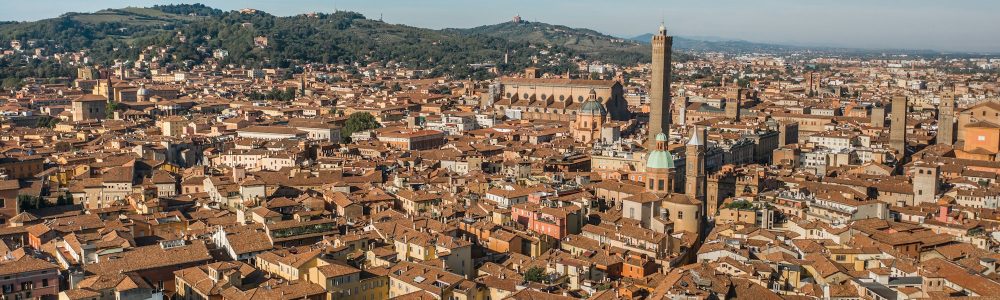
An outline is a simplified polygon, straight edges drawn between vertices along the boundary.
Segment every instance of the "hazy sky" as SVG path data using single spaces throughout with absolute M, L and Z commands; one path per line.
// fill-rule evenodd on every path
M 517 13 L 527 20 L 593 29 L 613 35 L 627 37 L 655 31 L 661 19 L 665 19 L 668 29 L 673 35 L 706 36 L 790 44 L 876 48 L 928 49 L 954 51 L 1000 52 L 1000 1 L 992 0 L 839 0 L 831 1 L 809 0 L 636 0 L 508 0 L 498 1 L 452 0 L 210 0 L 195 1 L 175 0 L 132 1 L 114 0 L 7 0 L 0 12 L 0 20 L 33 20 L 54 17 L 66 12 L 89 12 L 106 8 L 174 3 L 200 3 L 226 10 L 253 7 L 278 15 L 291 15 L 308 12 L 330 12 L 335 9 L 356 11 L 376 20 L 382 14 L 385 21 L 429 28 L 470 27 L 507 21 Z

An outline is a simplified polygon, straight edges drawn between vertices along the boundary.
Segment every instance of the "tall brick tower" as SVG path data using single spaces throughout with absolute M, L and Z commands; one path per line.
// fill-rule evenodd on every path
M 890 132 L 890 146 L 898 155 L 898 161 L 905 161 L 906 131 L 906 116 L 908 108 L 908 98 L 905 96 L 895 96 L 892 100 Z
M 726 117 L 735 121 L 739 121 L 740 115 L 740 104 L 742 100 L 744 90 L 736 86 L 735 87 L 736 83 L 733 83 L 734 86 L 726 89 L 725 107 L 724 108 Z
M 944 144 L 951 145 L 954 143 L 955 129 L 954 115 L 955 103 L 955 94 L 947 94 L 942 96 L 938 109 L 938 124 L 936 142 L 939 144 Z
M 670 84 L 671 76 L 671 65 L 672 37 L 667 35 L 666 29 L 662 23 L 658 32 L 652 39 L 652 81 L 649 95 L 650 107 L 650 114 L 648 132 L 647 145 L 654 145 L 657 134 L 662 133 L 669 135 L 670 122 L 672 117 L 670 112 L 671 106 Z
M 685 167 L 685 194 L 693 199 L 704 200 L 706 179 L 705 168 L 706 133 L 704 129 L 701 129 L 696 126 L 691 132 L 691 136 L 685 147 L 686 166 Z

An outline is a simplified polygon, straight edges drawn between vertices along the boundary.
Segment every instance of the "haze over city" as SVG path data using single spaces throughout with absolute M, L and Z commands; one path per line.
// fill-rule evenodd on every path
M 620 37 L 630 37 L 652 32 L 661 19 L 667 20 L 675 35 L 708 37 L 805 46 L 852 47 L 870 49 L 921 49 L 972 52 L 1000 52 L 1000 18 L 995 17 L 1000 8 L 1000 2 L 987 0 L 954 1 L 910 0 L 867 1 L 863 0 L 829 1 L 766 0 L 762 1 L 723 0 L 719 1 L 678 1 L 674 0 L 608 1 L 582 0 L 533 1 L 529 0 L 491 1 L 437 0 L 433 1 L 383 0 L 312 0 L 290 1 L 255 0 L 246 1 L 216 0 L 202 2 L 224 10 L 255 8 L 281 16 L 312 12 L 331 12 L 335 9 L 356 11 L 376 20 L 380 15 L 388 22 L 436 29 L 453 27 L 466 28 L 502 22 L 517 14 L 528 20 L 592 29 Z M 35 1 L 10 1 L 0 13 L 0 20 L 28 21 L 54 17 L 65 12 L 91 12 L 100 9 L 178 3 L 195 3 L 199 1 L 136 1 L 114 0 L 81 1 L 39 0 Z

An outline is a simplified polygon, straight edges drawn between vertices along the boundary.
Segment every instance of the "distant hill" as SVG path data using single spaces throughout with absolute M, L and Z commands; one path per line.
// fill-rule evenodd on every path
M 869 49 L 826 46 L 802 46 L 765 43 L 705 36 L 674 36 L 674 49 L 678 51 L 703 52 L 720 52 L 732 54 L 757 53 L 784 54 L 795 52 L 809 51 L 815 55 L 821 54 L 826 55 L 843 55 L 862 58 L 867 57 L 880 57 L 886 53 L 910 55 L 924 57 L 950 57 L 954 58 L 971 57 L 981 57 L 985 54 L 977 53 L 946 53 L 932 50 L 914 49 Z M 642 34 L 627 39 L 644 44 L 650 43 L 653 33 Z
M 757 52 L 776 53 L 806 49 L 805 47 L 772 44 L 751 42 L 739 40 L 731 40 L 719 38 L 707 37 L 693 37 L 675 36 L 673 42 L 673 49 L 681 51 L 706 52 L 742 53 Z M 652 32 L 637 36 L 628 39 L 633 41 L 645 44 L 649 44 L 653 36 Z
M 36 49 L 41 50 L 43 55 L 71 51 L 88 50 L 93 61 L 108 62 L 115 58 L 133 59 L 138 55 L 137 40 L 158 35 L 167 35 L 173 30 L 188 24 L 205 20 L 208 16 L 217 15 L 223 12 L 200 5 L 176 5 L 150 8 L 135 8 L 109 9 L 91 13 L 68 13 L 55 18 L 29 22 L 0 22 L 0 48 L 9 49 L 11 40 L 21 41 L 23 48 L 33 54 Z M 71 67 L 57 60 L 22 59 L 14 56 L 0 57 L 0 78 L 3 78 L 3 88 L 15 87 L 21 79 L 29 77 L 44 78 L 71 77 L 76 73 Z
M 555 46 L 568 48 L 585 57 L 621 64 L 639 61 L 650 61 L 650 46 L 630 40 L 611 36 L 589 29 L 575 28 L 538 22 L 523 21 L 518 23 L 508 22 L 465 29 L 450 28 L 443 31 L 457 33 L 470 36 L 482 35 L 501 38 L 512 41 Z
M 592 30 L 535 22 L 509 22 L 472 28 L 434 30 L 371 20 L 352 12 L 322 13 L 281 17 L 258 11 L 223 11 L 199 4 L 186 4 L 135 8 L 108 9 L 90 13 L 68 13 L 58 17 L 30 22 L 0 22 L 0 49 L 6 49 L 10 40 L 20 41 L 25 49 L 49 54 L 86 50 L 91 60 L 101 65 L 117 61 L 132 61 L 152 47 L 165 50 L 146 54 L 156 57 L 158 63 L 169 68 L 190 66 L 212 58 L 212 50 L 226 50 L 230 54 L 220 63 L 257 67 L 289 67 L 309 63 L 398 63 L 406 67 L 432 70 L 430 76 L 447 75 L 479 78 L 491 75 L 481 66 L 496 66 L 503 72 L 514 72 L 529 66 L 538 66 L 543 72 L 562 73 L 577 69 L 573 60 L 578 57 L 622 65 L 629 65 L 650 61 L 649 34 L 628 38 L 615 37 Z M 704 37 L 698 38 L 676 37 L 674 43 L 674 61 L 684 61 L 691 57 L 691 52 L 707 51 L 733 53 L 763 52 L 778 53 L 819 49 L 844 54 L 878 56 L 883 53 L 871 50 L 788 46 Z M 8 56 L 0 59 L 0 78 L 50 77 L 71 76 L 75 73 L 58 60 L 17 59 Z M 254 45 L 257 37 L 267 40 L 265 48 Z M 936 54 L 928 51 L 909 51 L 900 53 Z M 509 62 L 504 64 L 505 54 Z
M 41 48 L 48 53 L 87 50 L 94 61 L 103 64 L 118 60 L 125 61 L 134 60 L 150 46 L 167 48 L 167 54 L 151 53 L 161 63 L 171 65 L 191 65 L 211 58 L 213 49 L 224 49 L 230 54 L 222 63 L 234 63 L 239 65 L 287 67 L 307 62 L 330 63 L 344 63 L 399 62 L 409 67 L 432 69 L 432 75 L 446 74 L 463 77 L 484 73 L 469 66 L 487 63 L 497 65 L 503 71 L 516 71 L 533 64 L 548 72 L 562 73 L 576 67 L 571 60 L 575 57 L 595 58 L 619 64 L 629 65 L 649 60 L 647 46 L 624 39 L 612 37 L 590 30 L 538 23 L 524 24 L 501 24 L 468 29 L 433 30 L 367 19 L 361 14 L 351 12 L 323 13 L 281 17 L 262 12 L 221 11 L 199 4 L 189 5 L 170 5 L 139 8 L 108 9 L 92 13 L 68 13 L 55 18 L 29 22 L 0 22 L 0 41 L 19 40 L 29 49 Z M 260 37 L 268 39 L 266 47 L 256 47 L 254 39 Z M 509 55 L 509 64 L 502 64 L 505 53 Z
M 647 33 L 645 34 L 644 34 L 629 38 L 627 39 L 640 43 L 646 43 L 646 44 L 650 43 L 652 38 L 655 35 L 651 33 Z
M 61 17 L 68 17 L 74 20 L 89 24 L 114 23 L 120 23 L 124 25 L 135 26 L 166 26 L 188 22 L 197 21 L 209 16 L 222 14 L 222 10 L 217 10 L 201 6 L 159 6 L 161 7 L 145 8 L 130 7 L 119 9 L 107 9 L 91 13 L 71 13 L 65 14 Z
M 432 75 L 448 74 L 463 77 L 479 72 L 470 65 L 495 64 L 505 72 L 519 70 L 530 65 L 542 67 L 543 71 L 559 73 L 574 69 L 573 58 L 578 57 L 622 65 L 630 65 L 650 61 L 649 34 L 629 39 L 611 36 L 593 30 L 536 22 L 508 22 L 471 28 L 434 30 L 371 20 L 358 13 L 346 12 L 279 17 L 263 12 L 223 11 L 199 4 L 108 9 L 90 13 L 68 13 L 55 18 L 29 22 L 0 22 L 0 41 L 19 40 L 31 48 L 41 48 L 50 53 L 87 50 L 95 62 L 104 64 L 117 60 L 125 61 L 134 60 L 150 46 L 169 49 L 158 61 L 170 65 L 191 65 L 212 58 L 211 50 L 224 49 L 230 54 L 222 63 L 252 66 L 269 66 L 286 67 L 307 62 L 344 63 L 399 62 L 409 67 L 432 69 Z M 675 43 L 674 60 L 683 61 L 691 57 L 689 51 L 760 52 L 783 51 L 796 48 L 792 47 L 736 41 L 706 41 L 677 37 Z M 267 39 L 267 47 L 256 47 L 254 39 L 260 37 Z M 505 53 L 510 63 L 502 64 Z
M 18 40 L 24 43 L 29 43 L 28 47 L 41 48 L 54 52 L 73 51 L 87 49 L 93 50 L 99 60 L 113 56 L 112 52 L 133 43 L 134 39 L 149 37 L 158 34 L 166 34 L 173 30 L 191 23 L 208 20 L 210 16 L 217 16 L 223 12 L 200 5 L 173 5 L 148 8 L 138 8 L 108 9 L 90 13 L 68 13 L 55 18 L 29 22 L 7 22 L 0 25 L 0 41 Z

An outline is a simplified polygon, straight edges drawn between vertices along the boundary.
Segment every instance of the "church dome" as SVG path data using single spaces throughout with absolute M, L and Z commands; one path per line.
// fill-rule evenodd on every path
M 674 159 L 670 151 L 663 149 L 656 150 L 650 151 L 646 161 L 646 169 L 670 169 L 675 168 Z M 660 133 L 655 136 L 657 142 L 666 142 L 667 138 L 666 134 Z
M 591 99 L 587 101 L 582 105 L 581 110 L 581 114 L 598 115 L 606 115 L 607 111 L 603 104 L 596 100 Z

